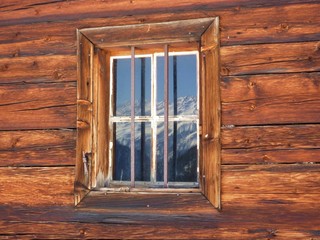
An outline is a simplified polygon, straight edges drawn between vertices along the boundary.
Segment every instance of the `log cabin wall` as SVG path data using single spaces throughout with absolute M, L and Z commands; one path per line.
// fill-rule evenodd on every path
M 268 0 L 249 1 L 245 0 L 191 0 L 183 1 L 153 0 L 86 1 L 2 0 L 0 4 L 0 213 L 0 238 L 22 237 L 27 238 L 77 238 L 81 237 L 130 238 L 157 237 L 237 239 L 242 238 L 276 238 L 313 239 L 320 238 L 319 200 L 320 194 L 320 1 L 316 0 Z M 73 189 L 76 139 L 76 93 L 77 68 L 76 29 L 82 28 L 174 20 L 220 15 L 221 44 L 222 158 L 222 212 L 199 206 L 191 207 L 177 204 L 178 214 L 170 211 L 153 212 L 123 212 L 118 219 L 115 211 L 87 212 L 74 209 Z

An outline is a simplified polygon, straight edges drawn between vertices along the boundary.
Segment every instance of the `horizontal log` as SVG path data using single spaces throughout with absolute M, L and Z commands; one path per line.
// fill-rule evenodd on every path
M 317 23 L 319 21 L 318 8 L 319 4 L 296 4 L 292 5 L 252 8 L 241 8 L 220 10 L 207 8 L 201 12 L 193 10 L 186 12 L 175 11 L 175 14 L 169 13 L 149 13 L 102 18 L 91 18 L 51 22 L 13 25 L 0 27 L 0 57 L 11 57 L 54 54 L 75 54 L 76 48 L 76 29 L 95 27 L 111 26 L 149 22 L 166 21 L 191 18 L 198 18 L 210 16 L 221 16 L 221 45 L 247 44 L 260 43 L 281 42 L 304 41 L 318 40 L 320 32 Z M 284 13 L 288 14 L 279 14 L 279 12 Z
M 206 228 L 195 226 L 190 226 L 187 230 L 182 226 L 164 226 L 159 227 L 142 225 L 106 224 L 101 223 L 91 224 L 86 223 L 58 222 L 49 223 L 33 222 L 1 222 L 0 224 L 4 239 L 28 239 L 32 238 L 47 239 L 74 239 L 85 238 L 94 239 L 98 238 L 115 239 L 124 239 L 128 238 L 133 239 L 194 239 L 268 239 L 272 238 L 285 239 L 289 238 L 298 240 L 311 239 L 316 239 L 319 235 L 316 229 L 312 230 L 300 228 L 283 228 L 270 225 L 262 227 L 254 226 L 244 228 L 240 226 L 231 226 L 223 228 L 216 228 L 210 227 Z
M 319 27 L 317 23 L 319 20 L 318 10 L 319 4 L 302 3 L 304 4 L 292 4 L 281 6 L 277 6 L 253 8 L 238 7 L 235 11 L 233 8 L 222 10 L 215 8 L 211 9 L 207 7 L 200 12 L 193 9 L 187 12 L 181 12 L 173 9 L 174 14 L 165 12 L 157 12 L 157 16 L 152 12 L 148 14 L 146 12 L 133 15 L 96 18 L 96 15 L 90 18 L 60 21 L 54 22 L 42 22 L 30 24 L 21 23 L 18 25 L 6 26 L 0 27 L 0 57 L 40 55 L 52 53 L 59 54 L 71 54 L 75 51 L 76 29 L 127 24 L 133 24 L 145 22 L 167 21 L 179 19 L 207 17 L 208 16 L 221 16 L 221 45 L 245 44 L 275 42 L 310 41 L 319 39 Z M 24 5 L 20 1 L 19 6 Z M 254 24 L 250 23 L 254 18 Z M 35 50 L 35 43 L 37 47 Z
M 288 74 L 251 75 L 231 77 L 223 77 L 221 85 L 222 99 L 222 119 L 224 124 L 243 125 L 275 124 L 278 123 L 312 123 L 317 122 L 320 117 L 320 75 L 317 71 L 316 73 Z
M 73 205 L 74 201 L 73 191 L 74 171 L 74 167 L 53 167 L 33 168 L 29 167 L 27 168 L 0 168 L 0 204 L 41 205 Z
M 320 71 L 320 42 L 302 42 L 303 43 L 269 44 L 248 45 L 238 46 L 229 46 L 221 48 L 221 74 L 225 76 L 230 75 L 258 74 L 267 73 L 280 73 L 301 72 Z
M 49 148 L 47 149 L 28 150 L 4 151 L 0 151 L 0 167 L 9 166 L 56 166 L 75 165 L 75 148 L 68 149 L 64 148 Z
M 51 36 L 43 30 L 42 34 L 48 34 L 43 37 L 38 35 L 36 40 L 26 40 L 22 42 L 13 42 L 0 44 L 0 58 L 11 58 L 28 56 L 45 55 L 76 55 L 76 41 L 74 35 L 59 37 L 61 36 Z M 75 28 L 72 32 L 73 33 L 75 32 Z
M 237 127 L 230 129 L 222 129 L 222 149 L 252 149 L 252 151 L 265 150 L 288 149 L 297 149 L 301 148 L 306 149 L 320 148 L 320 125 L 294 125 L 272 126 L 239 127 Z
M 66 55 L 54 55 L 50 56 L 34 56 L 24 57 L 4 58 L 0 59 L 0 83 L 6 83 L 29 82 L 46 82 L 69 81 L 76 81 L 76 67 L 77 69 L 76 60 L 76 56 Z
M 222 192 L 228 194 L 232 193 L 235 194 L 279 194 L 292 193 L 315 194 L 319 192 L 320 188 L 319 182 L 320 180 L 320 164 L 295 164 L 293 165 L 239 165 L 235 166 L 231 165 L 230 166 L 226 165 L 222 167 Z
M 320 148 L 316 149 L 292 149 L 278 150 L 274 149 L 270 146 L 269 150 L 245 149 L 226 149 L 222 150 L 221 159 L 222 157 L 222 164 L 255 164 L 278 163 L 311 163 L 309 162 L 316 163 L 320 163 Z
M 0 86 L 1 100 L 0 110 L 2 113 L 0 120 L 0 129 L 3 130 L 38 129 L 67 128 L 76 128 L 76 83 L 71 83 L 32 84 L 7 85 Z
M 296 0 L 277 0 L 267 1 L 261 0 L 253 2 L 245 0 L 219 1 L 206 0 L 199 2 L 194 0 L 190 0 L 181 2 L 175 2 L 156 0 L 151 6 L 149 1 L 145 0 L 137 2 L 130 2 L 123 0 L 115 2 L 89 2 L 78 0 L 79 1 L 65 2 L 58 1 L 50 2 L 38 2 L 34 5 L 29 3 L 24 6 L 20 4 L 2 3 L 5 6 L 0 9 L 1 15 L 0 22 L 0 26 L 2 26 L 25 23 L 47 22 L 79 19 L 79 15 L 82 18 L 88 18 L 92 17 L 101 18 L 120 16 L 157 13 L 166 12 L 170 9 L 176 12 L 192 10 L 196 9 L 199 11 L 209 9 L 224 10 L 222 9 L 245 7 L 249 8 L 268 6 L 280 6 L 300 2 Z M 315 0 L 303 1 L 306 3 L 318 2 Z
M 257 125 L 280 124 L 284 124 L 317 123 L 320 118 L 320 94 L 315 94 L 311 97 L 309 93 L 305 93 L 307 94 L 294 97 L 292 96 L 285 96 L 270 98 L 249 100 L 245 101 L 228 103 L 222 103 L 222 123 L 226 125 Z
M 248 75 L 240 76 L 226 76 L 221 79 L 221 97 L 223 103 L 231 103 L 252 100 L 266 100 L 264 101 L 285 97 L 289 99 L 292 98 L 292 102 L 297 97 L 301 98 L 316 97 L 320 94 L 320 72 L 315 72 L 313 73 L 305 73 L 283 74 Z M 303 109 L 300 109 L 301 112 Z
M 0 141 L 0 151 L 30 150 L 35 150 L 39 149 L 40 150 L 49 149 L 53 147 L 71 148 L 75 147 L 76 135 L 76 131 L 72 130 L 33 130 L 31 131 L 4 131 L 0 132 L 1 136 Z
M 261 43 L 306 41 L 319 40 L 319 25 L 316 23 L 320 21 L 319 13 L 320 8 L 319 4 L 296 4 L 294 5 L 276 6 L 264 8 L 239 8 L 236 10 L 229 13 L 221 14 L 221 45 L 248 44 Z

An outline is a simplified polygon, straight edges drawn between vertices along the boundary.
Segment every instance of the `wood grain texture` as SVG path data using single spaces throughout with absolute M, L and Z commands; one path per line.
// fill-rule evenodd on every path
M 271 145 L 268 150 L 249 149 L 228 149 L 222 150 L 222 164 L 256 164 L 279 163 L 307 163 L 311 162 L 320 163 L 320 148 L 310 149 L 278 149 L 280 150 L 273 149 Z
M 15 207 L 0 205 L 3 213 L 0 217 L 0 236 L 13 237 L 18 235 L 27 237 L 31 236 L 41 238 L 104 238 L 108 239 L 117 238 L 145 238 L 170 239 L 174 238 L 185 239 L 195 238 L 214 239 L 243 239 L 270 238 L 287 239 L 288 236 L 296 239 L 315 238 L 319 236 L 317 229 L 320 219 L 316 218 L 319 205 L 318 200 L 319 194 L 225 194 L 223 198 L 225 209 L 220 212 L 213 209 L 201 195 L 160 195 L 152 197 L 145 195 L 133 195 L 133 202 L 123 194 L 123 201 L 116 203 L 118 196 L 115 194 L 97 198 L 89 197 L 82 203 L 83 207 L 75 209 L 71 207 L 41 206 L 35 208 L 19 206 Z M 101 206 L 108 205 L 115 207 L 107 211 Z M 174 208 L 166 208 L 172 204 L 179 209 L 175 212 Z M 190 207 L 190 203 L 197 205 L 193 211 Z M 115 218 L 115 213 L 122 217 Z M 178 197 L 182 201 L 175 201 Z
M 219 60 L 220 54 L 219 37 L 219 18 L 215 18 L 214 22 L 209 27 L 203 34 L 201 37 L 201 56 L 200 60 L 201 72 L 201 111 L 200 125 L 202 129 L 201 139 L 200 137 L 201 149 L 200 176 L 200 184 L 202 192 L 213 205 L 215 207 L 221 209 L 221 128 L 220 130 L 221 122 L 220 82 L 219 69 L 220 69 Z
M 92 113 L 93 109 L 92 103 L 93 101 L 93 73 L 92 68 L 94 48 L 93 44 L 84 36 L 79 31 L 77 32 L 78 52 L 78 66 L 77 71 L 78 75 L 77 88 L 77 122 L 82 122 L 85 127 L 81 127 L 77 126 L 77 134 L 76 157 L 75 193 L 75 205 L 79 203 L 91 187 L 91 169 L 92 171 L 94 161 L 92 161 L 93 131 Z
M 243 46 L 230 46 L 221 48 L 221 74 L 225 76 L 230 75 L 259 74 L 268 73 L 280 73 L 301 72 L 320 71 L 320 42 L 303 42 L 301 43 L 273 44 L 245 45 Z
M 308 125 L 293 125 L 271 126 L 236 127 L 231 129 L 222 129 L 222 149 L 242 149 L 261 150 L 294 149 L 316 149 L 320 147 L 320 125 L 316 124 L 312 124 Z
M 0 166 L 48 166 L 71 165 L 75 165 L 75 148 L 76 132 L 73 130 L 33 130 L 29 131 L 4 131 L 0 132 Z
M 93 113 L 92 111 L 93 119 L 93 141 L 92 148 L 93 155 L 92 160 L 93 158 L 91 181 L 92 187 L 104 187 L 107 180 L 109 167 L 109 141 L 110 139 L 109 126 L 110 94 L 110 78 L 109 80 L 110 72 L 110 54 L 100 49 L 95 49 L 93 59 Z
M 244 166 L 240 165 L 236 166 L 223 166 L 222 183 L 222 193 L 247 194 L 253 194 L 298 193 L 310 194 L 313 193 L 315 194 L 319 192 L 320 168 L 320 164 L 296 164 L 294 165 L 252 165 Z
M 73 205 L 73 191 L 74 167 L 53 167 L 33 168 L 29 167 L 27 168 L 0 168 L 0 204 L 6 204 L 13 205 L 17 204 L 26 205 Z
M 0 110 L 2 114 L 0 118 L 0 129 L 3 130 L 38 129 L 59 128 L 75 128 L 76 116 L 76 88 L 75 83 L 53 83 L 51 84 L 32 84 L 10 85 L 4 85 L 0 86 L 1 101 Z
M 223 124 L 246 125 L 288 123 L 315 123 L 319 121 L 320 117 L 320 76 L 317 71 L 316 73 L 279 74 L 257 75 L 251 75 L 232 77 L 224 77 L 221 86 L 223 106 Z
M 102 18 L 141 14 L 161 13 L 166 12 L 170 9 L 174 9 L 176 11 L 190 11 L 195 9 L 199 10 L 214 9 L 221 10 L 231 8 L 244 7 L 251 8 L 267 6 L 279 6 L 298 3 L 302 3 L 297 0 L 282 0 L 278 1 L 274 0 L 270 1 L 259 0 L 254 2 L 247 0 L 235 0 L 231 1 L 219 0 L 205 0 L 200 2 L 193 0 L 175 2 L 156 0 L 151 6 L 149 0 L 144 0 L 136 2 L 129 2 L 124 0 L 116 1 L 117 2 L 90 1 L 76 0 L 78 1 L 66 2 L 62 1 L 44 2 L 38 2 L 35 4 L 28 4 L 24 7 L 22 7 L 18 4 L 13 4 L 2 2 L 3 6 L 1 10 L 0 26 L 4 26 L 22 23 L 49 22 L 67 20 L 73 20 L 81 18 L 91 18 L 89 17 Z M 317 0 L 307 0 L 303 3 L 317 3 Z
M 70 81 L 76 81 L 76 57 L 69 55 L 53 55 L 51 56 L 33 56 L 25 57 L 3 58 L 0 59 L 0 83 L 11 83 L 32 82 L 30 83 L 39 82 L 47 82 Z
M 280 6 L 276 6 L 261 8 L 237 8 L 232 11 L 221 14 L 221 43 L 223 46 L 228 45 L 245 44 L 264 43 L 285 42 L 306 41 L 319 40 L 319 32 L 320 28 L 318 23 L 320 19 L 319 12 L 320 8 L 319 4 L 305 4 L 301 3 L 302 4 Z

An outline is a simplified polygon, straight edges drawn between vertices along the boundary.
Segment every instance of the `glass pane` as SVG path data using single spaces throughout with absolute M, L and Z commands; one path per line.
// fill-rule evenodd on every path
M 122 123 L 118 122 L 113 124 L 114 128 L 115 137 L 114 152 L 114 180 L 125 181 L 131 181 L 131 131 L 130 123 Z M 137 121 L 135 124 L 135 181 L 150 181 L 150 173 L 151 151 L 151 124 L 148 122 L 139 123 Z
M 169 115 L 194 115 L 198 114 L 197 107 L 197 58 L 196 54 L 187 55 L 169 56 Z M 157 59 L 157 115 L 164 115 L 164 103 L 163 105 L 164 97 L 164 56 L 158 56 Z
M 127 58 L 121 58 L 113 60 L 114 90 L 114 116 L 131 116 L 131 58 L 129 57 Z M 151 57 L 142 57 L 144 58 L 137 57 L 135 60 L 135 116 L 143 116 L 150 115 L 151 103 Z
M 168 180 L 172 182 L 197 182 L 197 124 L 192 122 L 169 122 L 169 126 L 168 149 L 169 153 L 168 160 Z M 159 122 L 157 129 L 157 181 L 163 181 L 163 164 L 164 134 L 164 122 Z
M 151 58 L 149 57 L 144 57 L 142 58 L 136 58 L 135 63 L 135 115 L 138 116 L 150 116 L 151 114 Z
M 150 174 L 151 152 L 151 124 L 148 122 L 136 122 L 135 125 L 135 180 L 138 181 L 150 181 Z
M 113 151 L 114 157 L 114 175 L 113 179 L 115 180 L 126 181 L 130 181 L 130 172 L 131 167 L 130 166 L 131 152 L 130 140 L 131 136 L 130 127 L 130 123 L 114 123 L 113 125 L 114 139 L 114 147 Z
M 114 59 L 113 64 L 113 79 L 114 85 L 113 83 L 114 93 L 113 91 L 114 97 L 114 115 L 117 116 L 130 116 L 131 114 L 130 100 L 131 98 L 131 82 L 130 69 L 131 63 L 130 58 L 122 58 L 120 59 Z

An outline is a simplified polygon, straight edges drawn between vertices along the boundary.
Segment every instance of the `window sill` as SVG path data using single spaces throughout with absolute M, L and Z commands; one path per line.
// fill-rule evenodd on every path
M 215 215 L 218 210 L 214 208 L 208 200 L 200 193 L 164 193 L 154 192 L 156 193 L 144 192 L 140 193 L 134 192 L 113 192 L 91 191 L 76 207 L 77 211 L 93 212 L 101 214 L 106 213 L 111 214 L 112 219 L 104 218 L 103 221 L 121 221 L 123 220 L 131 222 L 143 221 L 147 222 L 152 219 L 156 220 L 159 216 L 174 216 L 179 218 L 179 216 L 184 217 L 188 216 L 192 218 L 193 213 L 202 213 L 206 215 L 210 214 Z

